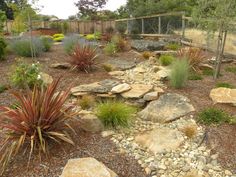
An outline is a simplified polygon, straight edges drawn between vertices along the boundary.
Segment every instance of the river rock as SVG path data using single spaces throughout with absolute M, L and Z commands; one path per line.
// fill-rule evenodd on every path
M 152 85 L 136 84 L 132 84 L 131 86 L 131 90 L 128 91 L 121 94 L 123 96 L 121 97 L 128 98 L 139 98 L 143 97 L 146 93 L 150 92 L 153 88 L 153 86 Z
M 158 100 L 150 102 L 148 106 L 145 109 L 138 113 L 138 114 L 141 118 L 145 120 L 149 120 L 155 122 L 163 123 L 171 121 L 183 116 L 193 111 L 195 111 L 194 107 L 190 104 L 190 100 L 184 96 L 178 94 L 172 93 L 168 93 L 163 95 L 158 99 Z
M 89 157 L 90 158 L 85 158 L 71 159 L 68 161 L 64 169 L 63 170 L 62 175 L 59 177 L 118 177 L 118 175 L 114 172 L 108 168 L 102 163 L 93 158 Z

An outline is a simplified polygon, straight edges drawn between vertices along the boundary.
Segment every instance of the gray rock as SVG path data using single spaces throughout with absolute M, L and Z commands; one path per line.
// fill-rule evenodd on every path
M 102 122 L 93 114 L 86 114 L 82 116 L 81 116 L 79 120 L 80 124 L 80 127 L 84 130 L 89 132 L 93 132 L 93 133 L 102 131 L 104 128 Z
M 137 114 L 144 120 L 149 120 L 155 122 L 163 123 L 171 121 L 176 119 L 189 113 L 196 110 L 194 108 L 189 102 L 191 101 L 189 99 L 179 94 L 168 93 L 163 95 L 158 99 L 158 100 L 150 102 L 150 104 L 142 111 Z
M 114 59 L 107 61 L 106 64 L 113 66 L 111 67 L 117 70 L 122 70 L 122 71 L 134 68 L 136 65 L 135 61 L 129 61 L 122 59 Z
M 136 50 L 140 52 L 146 51 L 150 51 L 163 50 L 166 44 L 166 43 L 162 41 L 158 41 L 144 40 L 133 40 L 131 43 L 131 47 Z

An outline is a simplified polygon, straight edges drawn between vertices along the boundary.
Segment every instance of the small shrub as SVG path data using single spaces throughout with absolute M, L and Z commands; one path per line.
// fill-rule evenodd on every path
M 151 52 L 147 51 L 146 51 L 142 53 L 142 55 L 144 59 L 148 59 L 152 56 L 153 56 Z
M 83 109 L 88 109 L 95 105 L 95 98 L 94 97 L 89 95 L 86 95 L 84 96 L 79 100 L 78 101 L 79 106 Z
M 229 121 L 233 118 L 231 116 L 222 110 L 214 108 L 208 108 L 204 110 L 198 114 L 198 118 L 199 122 L 200 122 L 207 125 L 214 124 L 219 124 L 227 122 L 231 122 Z
M 86 40 L 91 41 L 97 40 L 101 39 L 101 33 L 97 32 L 93 33 L 95 34 L 89 34 L 85 36 Z
M 7 45 L 4 39 L 5 38 L 0 37 L 0 61 L 4 59 L 6 51 Z
M 68 121 L 72 116 L 72 108 L 74 107 L 64 105 L 67 99 L 70 94 L 70 87 L 64 92 L 60 92 L 56 93 L 56 89 L 59 82 L 59 80 L 56 80 L 45 89 L 42 87 L 35 87 L 33 91 L 27 91 L 25 95 L 18 92 L 13 93 L 19 105 L 14 109 L 7 107 L 0 107 L 1 112 L 0 117 L 0 128 L 4 130 L 4 139 L 2 142 L 0 152 L 1 156 L 0 163 L 0 172 L 2 175 L 6 167 L 10 162 L 10 160 L 20 153 L 21 153 L 30 161 L 32 157 L 35 153 L 41 157 L 41 154 L 50 154 L 50 150 L 54 143 L 58 143 L 65 142 L 74 145 L 74 143 L 68 134 L 71 130 L 71 126 L 69 126 Z
M 111 42 L 107 44 L 104 49 L 105 54 L 111 56 L 115 55 L 117 51 L 117 48 L 115 44 Z
M 39 65 L 38 63 L 34 64 L 27 64 L 21 61 L 18 61 L 17 65 L 14 70 L 11 76 L 11 81 L 14 86 L 21 88 L 28 88 L 26 87 L 33 88 L 34 86 L 35 85 L 41 85 L 43 82 L 41 78 Z
M 58 34 L 54 34 L 53 37 L 53 41 L 56 42 L 62 42 L 63 41 L 65 37 L 64 34 L 60 34 L 62 33 Z
M 188 80 L 202 80 L 203 78 L 201 75 L 195 72 L 190 72 L 189 77 L 188 75 Z
M 111 102 L 100 103 L 97 108 L 97 114 L 98 118 L 102 121 L 105 127 L 111 127 L 116 128 L 119 126 L 123 127 L 127 127 L 129 125 L 132 118 L 132 114 L 135 113 L 136 110 L 134 108 L 127 105 L 121 102 L 117 102 L 113 101 L 114 102 L 109 101 Z
M 187 60 L 181 59 L 182 60 L 177 60 L 173 62 L 172 67 L 170 78 L 170 82 L 173 87 L 179 89 L 177 88 L 181 88 L 185 86 L 188 79 L 189 69 L 189 64 Z
M 191 139 L 192 138 L 194 138 L 197 134 L 197 126 L 193 125 L 186 125 L 188 126 L 184 126 L 181 130 L 185 135 L 186 136 Z
M 61 23 L 61 30 L 63 34 L 67 34 L 69 27 L 69 26 L 68 22 L 65 21 Z
M 66 53 L 70 55 L 70 53 L 71 55 L 76 45 L 79 44 L 83 45 L 85 42 L 85 40 L 84 39 L 79 36 L 81 35 L 70 35 L 72 36 L 68 36 L 64 38 L 63 42 L 63 46 Z
M 161 65 L 166 66 L 170 65 L 175 59 L 172 55 L 161 55 L 161 57 L 159 58 Z
M 169 50 L 173 50 L 176 51 L 180 49 L 181 47 L 181 45 L 177 43 L 172 43 L 168 44 L 165 48 Z
M 190 67 L 195 71 L 201 70 L 199 69 L 199 65 L 206 59 L 206 57 L 201 49 L 197 48 L 187 47 L 188 48 L 183 48 L 179 50 L 178 49 L 177 56 L 178 58 L 183 59 L 183 58 L 188 60 Z
M 73 53 L 72 53 L 70 62 L 74 68 L 78 69 L 82 71 L 84 71 L 88 73 L 92 68 L 95 64 L 95 59 L 98 57 L 96 49 L 89 45 L 77 45 Z
M 119 51 L 125 51 L 126 45 L 126 41 L 119 35 L 114 35 L 111 40 L 112 43 L 116 45 L 117 51 L 121 52 Z
M 51 48 L 53 43 L 53 38 L 50 36 L 43 36 L 39 39 L 41 39 L 43 45 L 43 49 L 45 53 L 46 52 L 50 51 Z
M 31 41 L 30 38 L 21 38 L 16 40 L 15 40 L 11 43 L 11 47 L 14 52 L 18 55 L 24 57 L 32 57 L 31 45 Z M 33 52 L 35 56 L 39 56 L 43 51 L 44 48 L 43 45 L 42 41 L 38 38 L 33 38 L 32 42 Z
M 114 69 L 113 68 L 111 65 L 107 64 L 103 64 L 102 66 L 105 71 L 110 72 Z
M 208 76 L 213 76 L 214 72 L 214 70 L 209 68 L 205 68 L 202 72 L 203 75 Z
M 2 93 L 9 88 L 6 87 L 8 86 L 3 85 L 0 85 L 0 93 Z
M 236 74 L 236 67 L 234 66 L 231 67 L 231 66 L 227 67 L 225 69 L 226 72 L 230 72 Z
M 223 83 L 217 83 L 216 86 L 217 88 L 222 87 L 227 88 L 231 88 L 231 89 L 235 88 L 232 84 L 221 82 Z

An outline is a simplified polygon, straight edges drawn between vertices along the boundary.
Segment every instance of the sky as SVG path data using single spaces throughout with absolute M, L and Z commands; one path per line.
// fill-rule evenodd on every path
M 79 12 L 78 11 L 78 10 L 74 4 L 74 3 L 78 1 L 79 0 L 39 0 L 38 4 L 36 5 L 40 7 L 40 13 L 46 15 L 55 15 L 58 17 L 62 19 L 67 19 L 69 15 L 74 15 Z M 108 0 L 108 2 L 105 7 L 104 9 L 112 10 L 113 11 L 117 9 L 122 5 L 126 4 L 126 0 Z

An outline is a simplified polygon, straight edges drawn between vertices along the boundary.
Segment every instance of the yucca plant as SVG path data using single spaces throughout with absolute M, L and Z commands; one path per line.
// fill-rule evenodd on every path
M 73 68 L 80 69 L 78 70 L 84 71 L 88 73 L 92 68 L 95 64 L 95 60 L 98 56 L 97 53 L 96 48 L 95 48 L 90 45 L 77 45 L 72 54 L 71 57 L 70 63 L 72 64 Z
M 69 124 L 68 125 L 68 121 L 73 115 L 72 106 L 65 106 L 64 104 L 70 93 L 70 87 L 64 92 L 55 92 L 60 79 L 59 79 L 50 84 L 47 88 L 41 87 L 35 87 L 33 91 L 28 90 L 25 96 L 18 92 L 14 92 L 13 94 L 17 100 L 18 106 L 14 109 L 10 107 L 0 107 L 1 114 L 0 115 L 0 127 L 3 131 L 5 139 L 2 142 L 0 150 L 0 172 L 3 173 L 6 167 L 12 158 L 21 153 L 28 153 L 29 163 L 33 153 L 38 152 L 41 157 L 41 153 L 48 155 L 50 150 L 49 145 L 51 146 L 53 142 L 59 143 L 64 142 L 74 145 L 74 143 L 68 134 L 68 130 L 73 130 Z
M 184 48 L 181 48 L 181 49 L 177 51 L 177 57 L 181 59 L 187 59 L 191 68 L 195 71 L 199 71 L 199 66 L 206 58 L 206 57 L 202 50 L 198 48 L 188 47 Z

